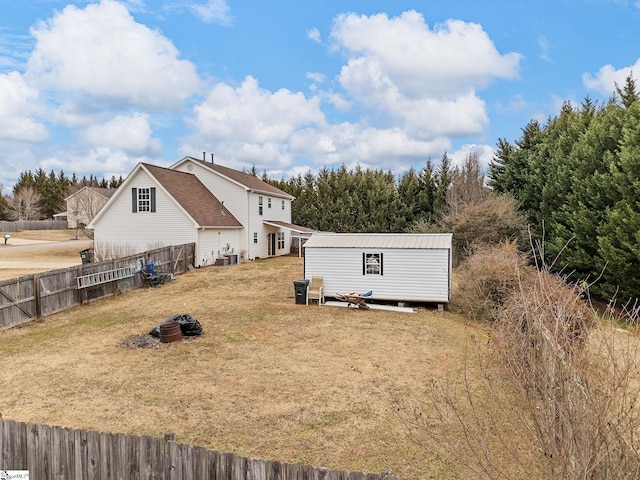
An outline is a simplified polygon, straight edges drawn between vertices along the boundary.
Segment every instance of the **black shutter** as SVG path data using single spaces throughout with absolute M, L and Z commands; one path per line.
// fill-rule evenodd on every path
M 366 262 L 365 253 L 363 253 L 362 256 L 362 275 L 365 275 L 366 273 Z
M 151 212 L 156 212 L 156 189 L 155 187 L 151 187 L 150 190 L 150 204 Z
M 383 253 L 380 253 L 380 274 L 382 277 L 383 273 Z
M 132 188 L 132 212 L 135 213 L 137 212 L 137 188 Z

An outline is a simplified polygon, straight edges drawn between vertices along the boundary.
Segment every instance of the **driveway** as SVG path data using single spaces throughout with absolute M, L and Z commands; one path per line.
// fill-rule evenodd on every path
M 70 267 L 81 264 L 80 254 L 78 254 L 77 260 L 54 260 L 50 261 L 42 260 L 29 260 L 30 254 L 39 250 L 49 250 L 73 246 L 78 248 L 78 252 L 84 249 L 92 246 L 92 240 L 76 240 L 57 242 L 53 241 L 10 238 L 7 245 L 0 245 L 0 269 L 14 270 L 17 269 L 32 269 L 51 270 Z M 15 252 L 25 252 L 21 259 L 15 259 Z M 12 260 L 5 260 L 3 257 L 5 253 L 12 254 Z

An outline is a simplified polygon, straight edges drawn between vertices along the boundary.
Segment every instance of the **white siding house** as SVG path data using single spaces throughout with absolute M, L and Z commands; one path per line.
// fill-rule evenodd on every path
M 80 225 L 87 225 L 95 216 L 113 194 L 115 189 L 95 187 L 84 186 L 65 198 L 66 208 L 66 217 L 68 224 L 68 228 L 76 228 Z
M 296 231 L 296 226 L 291 224 L 291 203 L 294 197 L 248 173 L 190 157 L 185 157 L 171 167 L 172 169 L 193 174 L 211 191 L 238 220 L 244 227 L 240 241 L 240 248 L 246 252 L 246 258 L 253 259 L 289 254 L 291 245 L 291 232 Z
M 362 293 L 372 290 L 372 300 L 448 303 L 450 299 L 452 266 L 451 257 L 452 234 L 332 234 L 318 233 L 311 236 L 304 246 L 304 277 L 309 280 L 313 276 L 323 276 L 324 296 L 331 297 L 351 292 Z
M 131 254 L 162 246 L 196 242 L 197 266 L 210 264 L 223 254 L 233 253 L 247 259 L 289 254 L 291 234 L 301 228 L 291 224 L 291 206 L 292 196 L 249 174 L 186 156 L 168 169 L 143 163 L 137 165 L 103 208 L 87 227 L 94 230 L 94 249 L 98 255 L 115 253 Z

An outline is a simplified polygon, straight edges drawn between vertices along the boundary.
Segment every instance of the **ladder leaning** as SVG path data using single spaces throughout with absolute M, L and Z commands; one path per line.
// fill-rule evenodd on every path
M 127 278 L 134 276 L 137 271 L 137 267 L 130 267 L 125 267 L 81 276 L 77 278 L 77 288 L 81 289 Z

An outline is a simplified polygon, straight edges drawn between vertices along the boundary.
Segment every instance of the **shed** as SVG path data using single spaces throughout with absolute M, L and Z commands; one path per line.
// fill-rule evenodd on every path
M 322 276 L 325 296 L 334 297 L 338 294 L 373 291 L 371 298 L 375 300 L 448 303 L 450 299 L 452 271 L 452 234 L 352 234 L 316 233 L 304 244 L 304 277 L 309 280 L 313 276 Z

